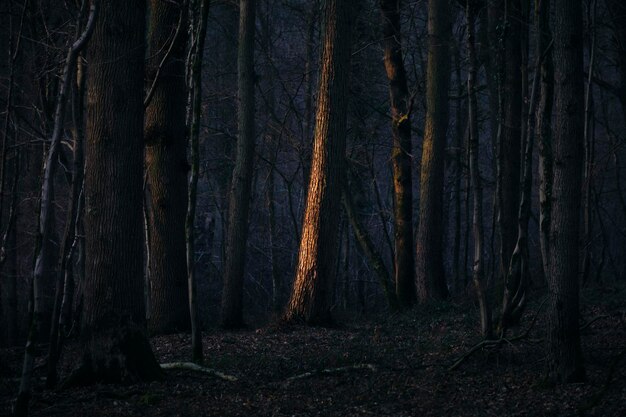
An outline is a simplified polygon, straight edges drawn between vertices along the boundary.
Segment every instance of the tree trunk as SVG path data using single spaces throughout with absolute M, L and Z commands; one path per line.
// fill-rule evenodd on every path
M 295 280 L 288 307 L 285 313 L 285 321 L 303 321 L 309 324 L 323 324 L 330 322 L 330 309 L 335 285 L 335 267 L 337 259 L 338 230 L 342 176 L 346 139 L 346 122 L 351 53 L 351 29 L 354 14 L 352 2 L 337 0 L 326 0 L 323 7 L 324 36 L 316 118 L 312 164 Z
M 550 0 L 536 0 L 536 8 L 540 2 L 541 12 L 537 14 L 537 23 L 540 36 L 539 41 L 541 45 L 540 49 L 547 52 L 540 69 L 541 75 L 540 96 L 536 113 L 536 124 L 535 128 L 538 141 L 539 155 L 539 161 L 538 168 L 540 185 L 539 186 L 539 207 L 540 211 L 539 228 L 539 236 L 543 271 L 546 278 L 549 274 L 549 238 L 552 196 L 553 165 L 552 156 L 552 115 L 554 95 L 554 72 L 552 50 L 548 51 L 552 42 L 552 35 L 550 31 Z
M 527 30 L 522 23 L 522 0 L 504 0 L 505 5 L 504 28 L 504 55 L 503 106 L 502 134 L 498 146 L 498 162 L 499 188 L 497 217 L 500 240 L 499 262 L 500 278 L 499 282 L 503 282 L 517 238 L 517 227 L 520 187 L 522 112 L 524 96 L 522 77 L 522 48 L 523 30 Z
M 100 12 L 88 53 L 90 72 L 88 80 L 87 137 L 86 150 L 85 205 L 86 273 L 84 287 L 84 304 L 82 322 L 82 334 L 85 354 L 81 365 L 70 378 L 68 384 L 102 381 L 107 382 L 150 380 L 161 377 L 161 371 L 152 352 L 146 333 L 143 281 L 143 215 L 142 211 L 143 123 L 144 33 L 146 18 L 146 3 L 142 0 L 131 2 L 116 0 L 101 2 Z
M 396 294 L 401 309 L 412 306 L 416 300 L 415 269 L 413 246 L 412 189 L 412 157 L 410 112 L 412 105 L 407 86 L 406 74 L 402 55 L 400 17 L 400 0 L 380 0 L 382 19 L 384 58 L 385 67 L 389 84 L 389 92 L 391 107 L 393 148 L 392 155 L 394 202 L 395 272 Z
M 186 97 L 185 70 L 186 44 L 186 8 L 160 0 L 151 0 L 151 7 L 148 40 L 149 49 L 146 73 L 151 98 L 147 106 L 145 119 L 146 171 L 150 197 L 149 211 L 150 291 L 150 310 L 149 329 L 151 333 L 172 333 L 189 329 L 189 316 L 187 290 L 187 269 L 185 253 L 185 214 L 187 210 L 187 179 L 188 167 L 186 151 Z
M 196 214 L 197 188 L 200 162 L 199 155 L 199 134 L 202 115 L 202 66 L 209 8 L 209 0 L 196 0 L 191 3 L 190 11 L 191 15 L 191 21 L 192 44 L 194 48 L 190 57 L 191 61 L 187 63 L 189 76 L 188 114 L 189 118 L 189 143 L 191 159 L 191 171 L 189 177 L 188 201 L 185 223 L 187 277 L 192 345 L 192 361 L 200 364 L 203 360 L 203 353 L 201 331 L 198 316 L 195 247 L 195 240 L 194 227 Z
M 468 102 L 469 124 L 469 159 L 472 194 L 473 194 L 472 228 L 474 241 L 473 271 L 472 276 L 479 304 L 481 324 L 481 332 L 484 338 L 490 338 L 492 331 L 491 311 L 486 294 L 486 287 L 484 281 L 484 243 L 483 214 L 482 210 L 483 200 L 481 177 L 479 166 L 479 148 L 478 107 L 476 95 L 476 84 L 477 68 L 475 46 L 475 23 L 476 15 L 471 0 L 467 0 L 466 7 L 467 31 L 467 44 L 469 64 L 469 69 L 467 86 L 469 98 Z
M 583 76 L 583 31 L 581 2 L 577 0 L 553 0 L 555 15 L 554 23 L 555 105 L 556 118 L 554 128 L 553 152 L 554 156 L 553 203 L 550 229 L 549 304 L 548 315 L 547 360 L 549 377 L 557 382 L 576 382 L 585 379 L 580 342 L 579 321 L 579 286 L 578 282 L 579 254 L 579 227 L 582 178 L 584 93 Z
M 451 10 L 448 0 L 429 0 L 428 28 L 429 36 L 428 63 L 426 86 L 427 111 L 421 162 L 419 230 L 417 235 L 416 270 L 418 296 L 421 302 L 446 298 L 448 294 L 443 261 L 443 202 L 445 170 L 444 171 L 449 109 L 448 97 L 450 80 L 450 70 Z
M 240 9 L 238 67 L 238 95 L 239 99 L 238 118 L 238 136 L 236 154 L 236 160 L 229 197 L 229 215 L 226 242 L 226 251 L 222 297 L 221 316 L 221 325 L 225 328 L 236 328 L 244 326 L 243 315 L 243 289 L 246 255 L 249 207 L 250 203 L 253 172 L 253 161 L 255 140 L 254 51 L 255 29 L 255 0 L 240 0 Z

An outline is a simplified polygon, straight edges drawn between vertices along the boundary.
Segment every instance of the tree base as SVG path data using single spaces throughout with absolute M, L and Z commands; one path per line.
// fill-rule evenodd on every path
M 81 364 L 68 378 L 63 384 L 63 388 L 100 383 L 135 383 L 163 379 L 163 373 L 155 357 L 145 332 L 135 324 L 130 322 L 110 328 L 91 332 L 91 336 L 87 337 L 85 343 L 85 353 Z

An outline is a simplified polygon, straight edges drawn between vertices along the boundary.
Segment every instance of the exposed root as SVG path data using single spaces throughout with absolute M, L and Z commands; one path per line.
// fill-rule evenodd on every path
M 166 363 L 160 364 L 161 369 L 168 370 L 176 369 L 181 370 L 187 370 L 199 372 L 214 376 L 227 381 L 234 382 L 238 380 L 238 378 L 234 376 L 222 373 L 222 372 L 196 364 L 192 362 L 172 362 L 170 363 Z

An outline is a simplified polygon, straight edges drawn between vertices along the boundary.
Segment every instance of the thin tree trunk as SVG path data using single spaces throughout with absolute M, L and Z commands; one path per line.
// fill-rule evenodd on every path
M 36 253 L 32 289 L 33 293 L 32 320 L 26 345 L 24 361 L 19 391 L 14 413 L 19 416 L 28 414 L 28 404 L 31 392 L 32 376 L 36 351 L 36 344 L 41 331 L 43 294 L 42 288 L 47 264 L 46 260 L 50 258 L 54 246 L 50 240 L 53 233 L 54 223 L 53 192 L 54 179 L 60 150 L 63 128 L 67 95 L 70 89 L 78 56 L 89 40 L 96 26 L 97 2 L 91 4 L 87 25 L 83 33 L 78 25 L 76 39 L 69 49 L 66 59 L 56 104 L 53 129 L 50 141 L 50 147 L 45 163 L 41 190 L 38 235 L 39 244 Z
M 229 197 L 229 215 L 226 242 L 226 251 L 222 297 L 221 316 L 221 326 L 225 328 L 238 328 L 244 326 L 243 313 L 243 289 L 246 255 L 249 207 L 250 203 L 253 172 L 253 161 L 255 141 L 254 51 L 255 29 L 255 0 L 240 0 L 239 46 L 238 59 L 238 95 L 239 99 L 238 118 L 238 135 L 235 164 Z
M 585 378 L 580 341 L 579 322 L 579 292 L 578 273 L 579 227 L 581 196 L 583 151 L 584 105 L 583 56 L 583 31 L 581 2 L 577 0 L 553 0 L 555 14 L 554 25 L 555 107 L 556 118 L 554 128 L 553 152 L 554 156 L 553 203 L 550 229 L 549 304 L 548 314 L 547 361 L 549 377 L 557 382 L 576 382 Z
M 294 322 L 303 321 L 309 324 L 321 324 L 328 323 L 330 319 L 330 311 L 335 285 L 335 270 L 338 241 L 337 231 L 341 193 L 342 174 L 345 152 L 347 121 L 348 85 L 350 69 L 351 49 L 351 28 L 353 20 L 354 8 L 353 3 L 339 0 L 326 0 L 323 9 L 323 18 L 324 36 L 318 97 L 311 173 L 306 204 L 297 270 L 289 304 L 284 316 L 285 320 Z
M 476 81 L 477 71 L 475 45 L 475 11 L 470 0 L 467 0 L 466 7 L 467 31 L 467 44 L 469 64 L 469 72 L 468 77 L 469 115 L 470 133 L 469 138 L 470 172 L 473 200 L 473 213 L 472 226 L 474 241 L 473 271 L 472 276 L 480 308 L 481 330 L 483 337 L 490 338 L 492 331 L 491 312 L 485 291 L 484 276 L 484 248 L 482 198 L 482 187 L 479 166 L 479 153 L 478 106 L 476 95 Z
M 408 90 L 406 75 L 402 54 L 400 18 L 400 1 L 394 0 L 380 0 L 382 16 L 384 59 L 385 67 L 389 84 L 389 92 L 391 107 L 393 148 L 392 155 L 394 202 L 395 272 L 396 295 L 401 308 L 408 308 L 416 302 L 415 267 L 413 247 L 412 192 L 412 161 L 410 113 L 412 105 Z
M 200 364 L 203 360 L 202 338 L 198 316 L 194 227 L 196 214 L 197 188 L 199 173 L 199 136 L 202 111 L 202 66 L 209 8 L 209 0 L 194 0 L 191 4 L 190 13 L 192 21 L 191 27 L 191 43 L 192 47 L 191 60 L 188 64 L 189 71 L 189 94 L 188 105 L 189 127 L 189 143 L 191 159 L 191 169 L 189 181 L 187 211 L 185 221 L 186 255 L 189 306 L 192 342 L 192 361 Z
M 443 261 L 443 213 L 444 209 L 443 204 L 445 169 L 445 152 L 446 148 L 449 108 L 448 98 L 450 79 L 450 70 L 451 10 L 448 0 L 429 0 L 428 23 L 429 40 L 426 91 L 427 108 L 424 139 L 422 149 L 420 191 L 420 208 L 418 232 L 416 242 L 416 273 L 418 298 L 423 302 L 433 299 L 442 299 L 448 297 L 448 292 Z
M 342 191 L 342 202 L 354 234 L 362 250 L 376 274 L 391 311 L 396 311 L 398 308 L 398 304 L 393 286 L 392 279 L 386 267 L 382 257 L 375 247 L 367 231 L 360 222 L 354 206 L 353 195 L 346 178 L 343 184 Z
M 548 278 L 549 270 L 550 249 L 549 236 L 551 217 L 553 170 L 552 145 L 552 115 L 554 95 L 554 72 L 552 52 L 549 48 L 552 43 L 552 35 L 550 31 L 550 0 L 536 0 L 535 7 L 540 7 L 541 11 L 536 16 L 541 45 L 540 49 L 547 52 L 540 69 L 541 77 L 540 97 L 536 114 L 536 134 L 538 139 L 539 157 L 538 169 L 539 175 L 539 207 L 540 211 L 539 228 L 539 236 L 544 276 Z

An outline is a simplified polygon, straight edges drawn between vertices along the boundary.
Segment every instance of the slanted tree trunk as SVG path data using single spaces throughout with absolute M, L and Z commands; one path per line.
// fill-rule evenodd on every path
M 430 299 L 444 299 L 448 294 L 443 259 L 443 202 L 445 170 L 444 171 L 449 109 L 448 99 L 450 79 L 450 57 L 451 23 L 452 11 L 448 0 L 429 0 L 428 28 L 429 38 L 426 90 L 427 110 L 421 164 L 419 229 L 416 241 L 416 263 L 417 291 L 420 301 L 424 302 Z
M 185 253 L 185 214 L 187 210 L 187 175 L 188 171 L 185 110 L 186 100 L 185 68 L 186 46 L 186 8 L 181 4 L 159 0 L 151 0 L 151 7 L 148 40 L 148 56 L 146 74 L 149 98 L 146 109 L 144 138 L 145 144 L 146 171 L 150 202 L 149 207 L 150 293 L 150 307 L 149 329 L 151 333 L 168 333 L 189 330 L 189 316 L 187 290 L 187 269 Z
M 145 308 L 143 282 L 143 197 L 143 82 L 144 74 L 146 3 L 142 0 L 131 2 L 115 0 L 100 2 L 100 13 L 87 56 L 90 70 L 87 83 L 88 89 L 85 189 L 85 217 L 86 267 L 81 335 L 84 346 L 84 357 L 79 367 L 67 381 L 68 385 L 98 381 L 109 382 L 151 380 L 162 376 L 146 335 Z
M 35 261 L 32 285 L 32 316 L 26 346 L 21 380 L 15 410 L 15 415 L 27 415 L 31 389 L 31 385 L 37 341 L 41 335 L 44 311 L 43 307 L 43 288 L 49 262 L 54 256 L 53 252 L 54 246 L 51 240 L 55 229 L 53 201 L 54 197 L 54 181 L 61 144 L 65 116 L 66 100 L 72 82 L 78 56 L 81 51 L 86 45 L 92 35 L 96 25 L 97 3 L 93 1 L 89 13 L 89 20 L 85 29 L 82 33 L 78 24 L 76 38 L 68 52 L 64 66 L 55 108 L 50 146 L 45 161 L 41 188 L 37 238 L 38 242 L 35 254 Z
M 222 297 L 221 316 L 221 325 L 225 328 L 236 328 L 244 326 L 243 313 L 243 289 L 246 255 L 249 207 L 250 203 L 253 172 L 253 162 L 255 139 L 254 51 L 255 29 L 255 0 L 240 0 L 240 7 L 238 70 L 238 133 L 235 167 L 233 173 L 229 197 L 229 213 L 226 243 L 226 251 Z
M 583 59 L 583 31 L 581 2 L 577 0 L 553 0 L 555 16 L 553 29 L 554 33 L 555 119 L 553 144 L 554 166 L 551 225 L 550 229 L 549 302 L 548 315 L 547 360 L 549 377 L 557 382 L 577 382 L 585 378 L 580 342 L 579 321 L 579 286 L 578 279 L 579 257 L 579 229 L 582 179 L 584 108 Z
M 335 268 L 337 259 L 338 231 L 342 176 L 346 139 L 346 122 L 351 52 L 351 29 L 354 11 L 352 2 L 337 0 L 325 0 L 322 11 L 324 35 L 315 129 L 312 164 L 295 280 L 289 303 L 284 316 L 285 320 L 295 322 L 303 321 L 309 324 L 321 324 L 328 323 L 330 319 L 330 310 L 335 284 Z
M 400 0 L 380 0 L 382 15 L 384 62 L 389 84 L 389 92 L 391 107 L 393 148 L 392 153 L 394 213 L 394 226 L 395 248 L 394 254 L 396 293 L 400 308 L 410 307 L 416 301 L 415 268 L 413 246 L 412 194 L 412 160 L 410 110 L 412 106 L 411 99 L 409 95 L 402 53 L 400 18 Z

